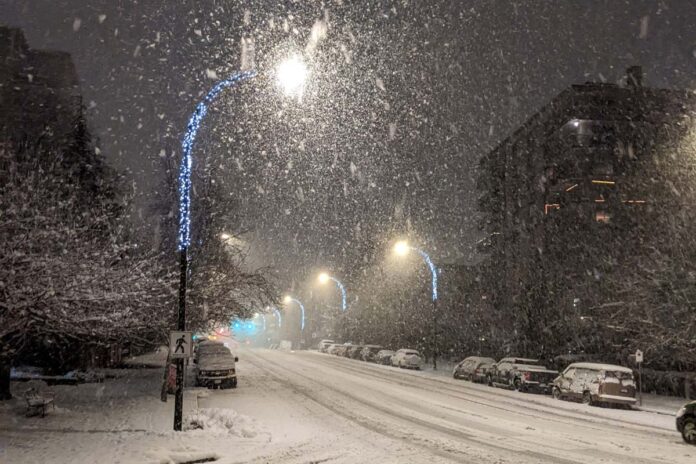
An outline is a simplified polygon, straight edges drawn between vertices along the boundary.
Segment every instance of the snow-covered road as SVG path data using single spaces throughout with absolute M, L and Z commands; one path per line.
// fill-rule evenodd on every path
M 326 453 L 325 459 L 341 462 L 373 461 L 404 462 L 589 463 L 692 463 L 696 458 L 696 450 L 683 444 L 674 429 L 674 417 L 638 411 L 611 410 L 558 401 L 545 397 L 496 389 L 474 384 L 309 352 L 288 353 L 265 351 L 251 351 L 242 354 L 263 376 L 264 386 L 277 400 L 278 428 L 306 439 L 305 451 L 312 455 Z M 329 420 L 326 428 L 315 441 L 302 433 L 307 425 Z M 225 399 L 212 394 L 208 399 L 210 407 L 222 407 Z M 253 416 L 253 410 L 242 411 Z
M 287 352 L 263 350 L 243 350 L 239 352 L 239 388 L 231 390 L 188 389 L 185 400 L 185 415 L 198 414 L 206 424 L 206 429 L 179 433 L 171 432 L 173 400 L 162 404 L 158 398 L 162 371 L 158 369 L 130 369 L 116 372 L 116 377 L 101 384 L 56 387 L 58 410 L 42 418 L 24 418 L 20 400 L 0 407 L 0 463 L 175 463 L 215 456 L 218 463 L 436 463 L 696 463 L 696 448 L 685 445 L 674 429 L 674 417 L 648 412 L 606 409 L 553 400 L 547 397 L 495 389 L 425 372 L 406 371 L 312 352 Z

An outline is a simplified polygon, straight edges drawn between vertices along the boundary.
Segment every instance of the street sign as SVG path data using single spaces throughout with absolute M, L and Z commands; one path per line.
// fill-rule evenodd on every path
M 191 357 L 192 349 L 192 332 L 188 331 L 171 331 L 170 334 L 169 350 L 171 359 L 182 359 Z
M 644 359 L 643 352 L 640 350 L 636 350 L 635 355 L 635 359 L 636 363 L 642 363 Z

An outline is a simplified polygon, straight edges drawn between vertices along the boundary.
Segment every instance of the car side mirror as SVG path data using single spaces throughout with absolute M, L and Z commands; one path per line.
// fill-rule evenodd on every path
M 235 362 L 238 362 L 239 360 L 239 359 L 236 355 L 234 358 Z

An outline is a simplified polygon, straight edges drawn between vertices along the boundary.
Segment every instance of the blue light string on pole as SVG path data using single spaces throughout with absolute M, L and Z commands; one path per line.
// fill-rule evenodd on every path
M 436 301 L 438 297 L 437 290 L 437 269 L 433 263 L 429 255 L 422 250 L 414 247 L 410 247 L 419 253 L 423 258 L 429 267 L 432 275 L 432 300 Z
M 305 309 L 303 304 L 298 300 L 294 298 L 288 296 L 287 300 L 295 303 L 298 304 L 301 310 L 301 329 L 302 333 L 304 331 L 305 323 Z
M 347 308 L 346 299 L 346 292 L 345 288 L 341 282 L 335 278 L 331 276 L 327 277 L 336 283 L 336 284 L 339 288 L 341 292 L 342 296 L 342 311 L 345 312 Z
M 281 328 L 282 326 L 282 317 L 280 311 L 276 308 L 274 308 L 274 311 L 277 317 L 278 323 L 278 328 Z
M 179 173 L 179 207 L 180 211 L 178 245 L 180 251 L 189 247 L 191 239 L 190 230 L 191 199 L 190 195 L 192 166 L 192 152 L 200 126 L 208 111 L 208 107 L 224 89 L 235 86 L 257 75 L 254 70 L 234 74 L 228 78 L 217 83 L 198 104 L 188 123 L 186 132 L 182 141 L 182 147 L 183 153 Z

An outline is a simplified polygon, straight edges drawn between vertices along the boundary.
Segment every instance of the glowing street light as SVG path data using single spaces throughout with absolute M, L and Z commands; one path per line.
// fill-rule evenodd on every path
M 347 308 L 346 299 L 346 291 L 344 285 L 338 280 L 334 277 L 324 272 L 323 272 L 318 275 L 318 280 L 320 284 L 325 284 L 330 280 L 334 282 L 341 291 L 342 299 L 342 311 L 345 312 Z
M 220 239 L 224 241 L 228 240 L 232 237 L 230 235 L 226 233 L 223 233 L 220 235 Z
M 395 244 L 393 249 L 395 254 L 399 256 L 406 256 L 411 251 L 415 251 L 420 254 L 430 269 L 432 278 L 432 301 L 434 302 L 438 299 L 437 284 L 437 269 L 428 254 L 418 248 L 410 246 L 407 241 L 400 241 Z
M 437 318 L 438 314 L 437 307 L 437 300 L 438 296 L 437 287 L 437 269 L 433 263 L 429 255 L 420 249 L 412 246 L 406 241 L 398 241 L 394 246 L 393 250 L 396 255 L 401 256 L 406 256 L 411 251 L 416 251 L 421 256 L 428 266 L 431 272 L 432 282 L 433 324 L 432 325 L 433 335 L 433 369 L 437 369 Z
M 308 73 L 307 67 L 301 59 L 295 55 L 285 60 L 279 64 L 276 70 L 276 81 L 278 86 L 282 88 L 286 95 L 301 95 Z
M 301 312 L 301 332 L 305 331 L 304 330 L 305 322 L 305 309 L 303 304 L 298 300 L 288 295 L 286 295 L 283 300 L 283 302 L 287 305 L 288 305 L 293 302 L 300 306 Z
M 178 241 L 180 279 L 178 297 L 178 306 L 177 329 L 183 332 L 186 328 L 186 301 L 188 258 L 188 249 L 191 243 L 191 191 L 192 185 L 193 151 L 198 133 L 210 106 L 224 90 L 235 87 L 257 76 L 256 70 L 235 73 L 216 83 L 197 105 L 188 122 L 184 136 L 181 143 L 182 151 L 182 157 L 180 162 L 178 179 L 179 187 L 179 218 Z M 292 57 L 279 65 L 276 74 L 277 81 L 289 96 L 294 93 L 300 94 L 308 72 L 301 60 L 297 57 Z M 174 413 L 174 431 L 182 431 L 184 362 L 183 358 L 176 360 L 177 371 L 176 376 L 176 389 Z M 221 236 L 223 240 L 227 239 Z

